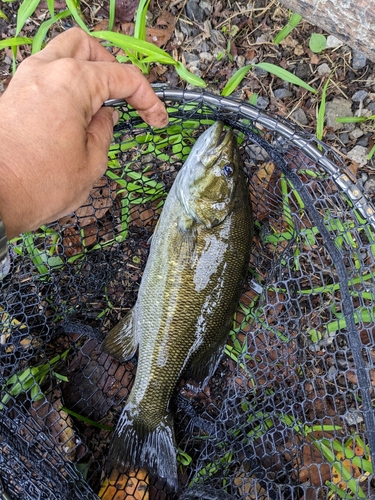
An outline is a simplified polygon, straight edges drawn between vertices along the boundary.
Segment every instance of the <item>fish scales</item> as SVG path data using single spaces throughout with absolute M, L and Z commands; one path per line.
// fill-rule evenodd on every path
M 126 466 L 145 466 L 154 474 L 166 479 L 171 489 L 177 489 L 177 467 L 172 415 L 169 409 L 169 402 L 180 376 L 192 377 L 203 387 L 216 368 L 229 332 L 248 266 L 252 233 L 251 202 L 235 137 L 230 130 L 222 139 L 223 123 L 217 122 L 200 137 L 176 179 L 166 200 L 153 237 L 149 256 L 135 306 L 125 319 L 110 332 L 103 345 L 103 350 L 123 361 L 133 355 L 139 344 L 139 357 L 135 382 L 116 429 L 110 452 L 112 465 L 120 469 Z

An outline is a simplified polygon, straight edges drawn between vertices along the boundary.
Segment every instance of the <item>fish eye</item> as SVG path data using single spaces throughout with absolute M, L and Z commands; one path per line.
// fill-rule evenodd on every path
M 228 164 L 224 166 L 222 172 L 223 170 L 223 174 L 227 177 L 231 177 L 233 174 L 233 169 L 231 165 Z

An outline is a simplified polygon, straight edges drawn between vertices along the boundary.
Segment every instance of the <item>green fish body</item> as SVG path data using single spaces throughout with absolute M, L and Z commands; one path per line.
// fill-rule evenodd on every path
M 169 409 L 170 398 L 181 375 L 194 379 L 203 387 L 214 372 L 222 355 L 242 288 L 248 266 L 252 233 L 252 212 L 248 189 L 235 136 L 229 130 L 223 138 L 223 123 L 217 122 L 200 136 L 175 181 L 166 200 L 152 239 L 150 251 L 135 306 L 120 323 L 113 328 L 104 341 L 103 350 L 122 362 L 133 356 L 139 346 L 139 357 L 135 382 L 116 428 L 110 450 L 111 465 L 120 470 L 131 465 L 145 467 L 153 474 L 165 479 L 171 489 L 176 490 L 178 485 L 175 441 L 172 415 Z

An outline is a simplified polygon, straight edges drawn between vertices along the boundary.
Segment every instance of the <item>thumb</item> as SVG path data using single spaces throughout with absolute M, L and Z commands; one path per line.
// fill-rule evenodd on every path
M 119 116 L 117 110 L 106 107 L 101 107 L 93 117 L 87 129 L 87 150 L 89 158 L 89 164 L 91 168 L 98 169 L 98 177 L 104 173 L 107 167 L 109 146 L 113 136 L 113 126 L 117 121 Z

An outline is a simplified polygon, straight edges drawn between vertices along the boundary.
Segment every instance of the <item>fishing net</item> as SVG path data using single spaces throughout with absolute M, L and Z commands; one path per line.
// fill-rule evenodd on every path
M 150 129 L 125 102 L 115 102 L 121 114 L 111 147 L 107 174 L 95 185 L 86 204 L 70 215 L 16 239 L 11 244 L 12 268 L 1 286 L 0 381 L 0 492 L 4 499 L 211 499 L 308 500 L 374 497 L 373 460 L 375 456 L 374 380 L 375 211 L 333 150 L 280 117 L 270 116 L 249 105 L 204 93 L 160 88 L 157 92 L 168 108 L 171 123 L 163 130 Z M 137 357 L 121 364 L 101 351 L 101 342 L 112 326 L 134 305 L 149 250 L 150 240 L 169 189 L 197 137 L 218 118 L 235 131 L 245 165 L 254 212 L 255 231 L 248 277 L 219 367 L 206 388 L 197 394 L 181 379 L 172 402 L 178 449 L 179 492 L 168 493 L 164 481 L 139 468 L 125 474 L 106 468 L 111 435 L 133 383 L 137 367 Z

